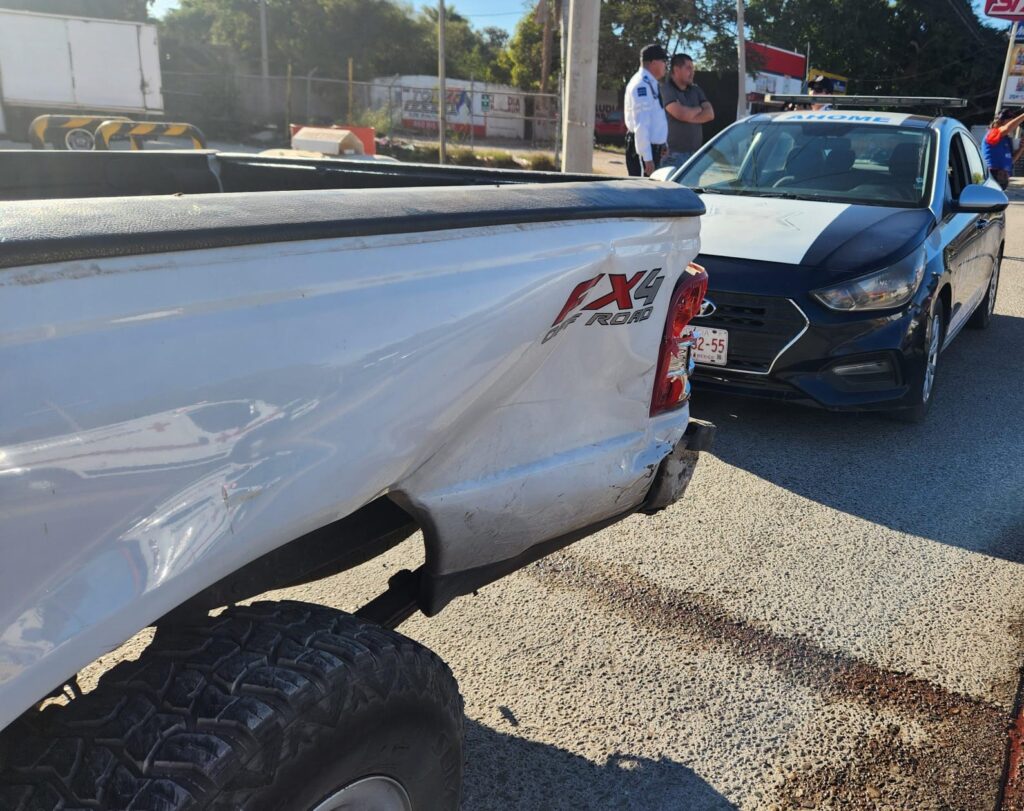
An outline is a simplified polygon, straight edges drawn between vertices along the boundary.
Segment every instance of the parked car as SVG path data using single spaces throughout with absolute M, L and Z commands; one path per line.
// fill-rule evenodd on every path
M 715 428 L 689 418 L 690 321 L 700 307 L 707 274 L 689 262 L 697 254 L 700 199 L 676 185 L 523 172 L 187 152 L 36 152 L 0 153 L 0 386 L 0 809 L 185 809 L 458 808 L 462 762 L 462 702 L 452 674 L 436 655 L 392 630 L 417 610 L 433 616 L 455 599 L 637 511 L 655 513 L 681 497 Z M 354 615 L 299 602 L 238 604 L 269 590 L 321 579 L 375 558 L 419 530 L 423 532 L 425 564 L 398 574 Z M 83 697 L 75 673 L 151 624 L 156 636 L 138 660 L 118 663 Z M 39 703 L 66 692 L 68 705 Z
M 615 110 L 606 113 L 595 120 L 594 131 L 596 143 L 605 143 L 624 144 L 627 130 L 624 120 L 624 113 L 620 110 Z
M 705 201 L 699 261 L 709 270 L 710 286 L 698 324 L 704 339 L 697 345 L 695 381 L 704 389 L 783 399 L 839 410 L 889 410 L 912 421 L 923 419 L 932 402 L 942 353 L 964 326 L 983 328 L 989 325 L 997 296 L 1008 199 L 990 177 L 969 130 L 952 118 L 838 109 L 756 115 L 733 124 L 705 145 L 686 165 L 666 176 L 697 191 Z

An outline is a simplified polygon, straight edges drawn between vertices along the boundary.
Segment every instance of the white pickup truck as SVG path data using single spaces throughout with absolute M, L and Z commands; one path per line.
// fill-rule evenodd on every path
M 680 498 L 715 427 L 689 418 L 690 319 L 698 312 L 708 279 L 695 264 L 701 202 L 676 184 L 482 170 L 198 153 L 0 152 L 0 529 L 0 809 L 456 809 L 462 766 L 462 701 L 450 671 L 434 654 L 392 630 L 416 610 L 433 615 L 453 600 L 636 511 L 654 513 Z M 426 563 L 381 583 L 381 595 L 352 615 L 305 603 L 243 602 L 266 591 L 333 575 L 384 552 L 421 529 Z M 84 696 L 75 673 L 149 625 L 157 632 L 140 659 L 116 665 Z

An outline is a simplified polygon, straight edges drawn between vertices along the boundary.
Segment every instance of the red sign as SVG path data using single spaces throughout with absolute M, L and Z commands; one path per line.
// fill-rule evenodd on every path
M 747 50 L 757 55 L 751 62 L 757 61 L 757 65 L 748 65 L 748 67 L 754 67 L 759 71 L 797 78 L 803 80 L 806 73 L 806 57 L 802 54 L 771 46 L 749 41 L 745 44 Z
M 985 14 L 991 17 L 1020 22 L 1024 22 L 1024 0 L 986 0 L 985 5 Z

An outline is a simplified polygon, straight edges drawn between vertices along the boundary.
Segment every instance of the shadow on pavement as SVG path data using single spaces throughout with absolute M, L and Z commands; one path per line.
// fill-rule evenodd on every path
M 466 767 L 462 807 L 465 811 L 567 809 L 575 811 L 642 808 L 651 811 L 725 811 L 736 808 L 688 767 L 665 759 L 655 760 L 627 755 L 613 755 L 603 764 L 597 764 L 557 747 L 512 736 L 466 719 Z
M 986 331 L 964 330 L 941 357 L 933 407 L 925 424 L 908 426 L 881 415 L 836 413 L 773 402 L 704 393 L 695 385 L 692 415 L 715 422 L 719 429 L 713 453 L 722 460 L 813 501 L 893 529 L 1019 563 L 1024 561 L 1024 318 L 996 314 Z

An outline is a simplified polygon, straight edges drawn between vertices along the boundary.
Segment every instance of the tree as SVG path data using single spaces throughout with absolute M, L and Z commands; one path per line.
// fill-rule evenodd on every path
M 503 71 L 513 86 L 526 90 L 539 90 L 540 85 L 543 42 L 543 26 L 537 21 L 536 5 L 520 19 L 507 46 L 499 56 L 498 63 L 499 69 Z M 553 60 L 554 72 L 557 73 L 557 60 Z
M 735 0 L 707 0 L 704 4 L 704 22 L 707 28 L 707 35 L 703 43 L 702 69 L 712 71 L 733 72 L 737 70 L 737 50 L 736 5 Z M 757 71 L 756 54 L 748 52 L 746 57 L 748 74 Z
M 470 22 L 453 7 L 446 9 L 446 75 L 459 79 L 472 79 L 481 81 L 508 82 L 508 72 L 498 66 L 499 58 L 509 39 L 508 33 L 501 29 L 492 27 L 480 32 L 472 28 Z M 423 32 L 424 40 L 419 50 L 433 66 L 419 72 L 434 73 L 437 65 L 437 7 L 425 6 L 421 12 L 419 21 Z
M 749 0 L 747 19 L 753 40 L 801 51 L 811 42 L 811 67 L 850 76 L 850 93 L 909 95 L 965 96 L 972 100 L 971 115 L 991 107 L 997 90 L 1006 44 L 1005 34 L 980 24 L 968 0 L 777 0 Z
M 660 44 L 670 53 L 688 49 L 695 43 L 702 42 L 707 29 L 708 13 L 705 4 L 692 0 L 603 0 L 601 11 L 599 49 L 599 85 L 611 89 L 620 90 L 638 68 L 640 51 L 645 45 L 653 43 Z
M 509 84 L 511 80 L 510 73 L 501 65 L 501 56 L 508 46 L 511 38 L 509 33 L 504 29 L 496 27 L 486 27 L 482 33 L 482 41 L 477 47 L 474 57 L 482 72 L 475 74 L 486 76 L 486 81 L 502 84 Z
M 873 76 L 879 73 L 879 66 L 889 58 L 890 43 L 886 23 L 890 16 L 888 0 L 766 0 L 749 0 L 746 17 L 752 40 L 803 53 L 810 42 L 812 67 L 854 77 Z
M 227 72 L 232 61 L 230 50 L 226 47 L 218 48 L 211 42 L 211 32 L 215 19 L 214 11 L 203 4 L 193 4 L 188 0 L 184 0 L 179 8 L 169 11 L 160 25 L 160 43 L 164 61 L 164 69 L 172 71 Z
M 392 0 L 268 0 L 268 53 L 271 74 L 283 75 L 290 63 L 295 75 L 304 75 L 315 68 L 321 77 L 345 77 L 349 57 L 353 59 L 355 75 L 360 79 L 399 74 L 433 74 L 437 68 L 437 7 L 428 5 L 418 13 Z M 260 64 L 259 0 L 183 0 L 179 8 L 169 12 L 162 27 L 176 65 L 187 52 L 189 60 L 199 59 L 199 64 L 209 64 L 213 53 L 229 54 L 239 71 L 258 72 Z M 500 66 L 500 56 L 508 44 L 508 34 L 497 27 L 478 31 L 453 7 L 446 12 L 446 71 L 453 78 L 508 82 L 508 71 Z
M 436 68 L 436 43 L 431 52 L 424 52 L 424 44 L 429 41 L 428 22 L 412 13 L 410 9 L 391 0 L 268 0 L 268 54 L 271 74 L 283 75 L 290 63 L 296 76 L 306 74 L 315 68 L 321 76 L 343 77 L 347 75 L 348 58 L 353 58 L 355 74 L 361 78 L 402 73 L 433 72 Z M 163 27 L 169 31 L 190 32 L 195 38 L 193 43 L 222 48 L 229 52 L 240 69 L 258 72 L 261 54 L 258 0 L 182 0 L 181 7 L 168 13 Z
M 893 4 L 890 46 L 890 70 L 876 71 L 868 83 L 892 93 L 920 95 L 963 96 L 970 102 L 964 117 L 988 112 L 995 104 L 1007 46 L 1007 33 L 981 24 L 968 0 L 944 0 L 935 3 L 924 0 L 898 0 Z

